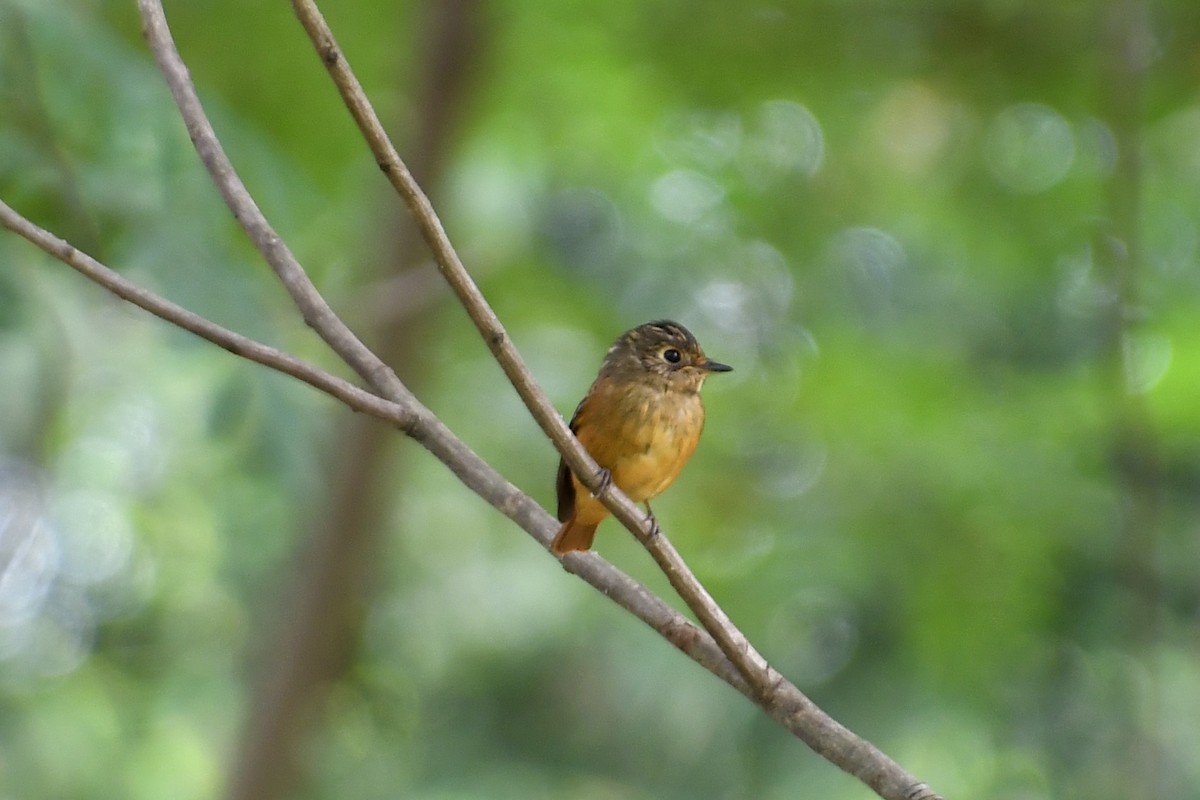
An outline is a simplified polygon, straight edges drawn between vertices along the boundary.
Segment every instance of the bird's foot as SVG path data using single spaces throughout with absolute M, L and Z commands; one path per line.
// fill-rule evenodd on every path
M 596 478 L 598 481 L 598 485 L 596 489 L 593 493 L 593 497 L 598 497 L 608 490 L 612 484 L 612 472 L 607 468 L 601 467 L 596 474 Z
M 661 534 L 661 529 L 657 520 L 648 502 L 645 505 L 649 526 L 648 539 L 653 539 Z

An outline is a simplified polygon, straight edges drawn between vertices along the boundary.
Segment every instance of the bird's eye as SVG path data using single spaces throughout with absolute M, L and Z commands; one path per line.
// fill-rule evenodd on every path
M 679 363 L 682 357 L 680 351 L 674 348 L 669 348 L 663 351 L 662 356 L 667 362 L 674 364 Z

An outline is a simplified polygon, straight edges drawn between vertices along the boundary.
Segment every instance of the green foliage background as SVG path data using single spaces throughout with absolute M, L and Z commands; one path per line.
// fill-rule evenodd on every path
M 791 0 L 772 4 L 500 1 L 483 7 L 483 42 L 445 181 L 431 189 L 453 239 L 557 407 L 569 414 L 612 337 L 647 318 L 677 317 L 736 372 L 709 382 L 706 438 L 682 479 L 655 505 L 659 520 L 706 584 L 771 661 L 831 713 L 950 798 L 1191 798 L 1200 784 L 1200 91 L 1200 8 L 1191 0 L 1152 3 L 1142 87 L 1140 192 L 1121 196 L 1119 126 L 1109 107 L 1114 55 L 1102 2 Z M 132 310 L 8 234 L 0 246 L 0 798 L 213 798 L 221 795 L 267 632 L 280 613 L 280 586 L 325 498 L 333 430 L 346 409 Z M 403 464 L 358 658 L 333 693 L 304 752 L 304 798 L 864 798 L 869 791 L 810 753 L 738 696 L 574 579 L 418 448 L 396 438 Z M 0 193 L 9 204 L 130 276 L 211 318 L 335 368 L 246 243 L 204 175 L 142 41 L 133 3 L 0 0 Z M 356 326 L 378 315 L 379 245 L 404 214 L 385 186 L 286 4 L 208 0 L 169 4 L 168 20 L 229 152 L 265 210 L 333 303 Z M 431 336 L 418 347 L 418 394 L 482 455 L 549 506 L 556 458 L 445 291 L 430 299 Z M 400 143 L 423 112 L 409 92 L 420 67 L 422 7 L 368 0 L 324 8 L 352 64 Z M 667 587 L 628 535 L 609 522 L 598 537 L 600 552 L 659 591 Z M 1135 247 L 1129 287 L 1119 288 L 1120 252 Z M 1134 242 L 1114 210 L 1133 205 Z

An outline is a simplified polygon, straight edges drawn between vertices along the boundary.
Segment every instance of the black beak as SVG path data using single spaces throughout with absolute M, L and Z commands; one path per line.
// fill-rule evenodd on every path
M 729 372 L 733 370 L 731 366 L 708 359 L 700 366 L 708 372 Z

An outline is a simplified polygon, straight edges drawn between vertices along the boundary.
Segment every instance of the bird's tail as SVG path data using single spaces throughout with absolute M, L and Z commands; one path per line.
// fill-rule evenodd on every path
M 591 549 L 598 523 L 588 524 L 578 521 L 573 514 L 562 526 L 551 544 L 551 551 L 556 555 L 560 556 L 573 551 L 585 551 Z

